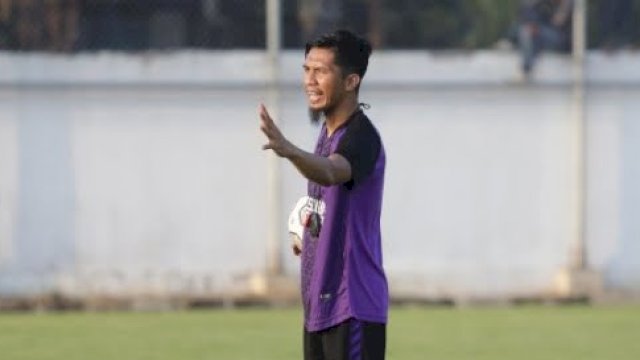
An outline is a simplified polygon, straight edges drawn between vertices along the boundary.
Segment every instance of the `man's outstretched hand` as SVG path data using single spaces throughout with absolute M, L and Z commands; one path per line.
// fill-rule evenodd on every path
M 295 148 L 282 134 L 279 129 L 270 116 L 266 108 L 262 103 L 259 107 L 260 125 L 260 130 L 264 133 L 268 140 L 267 144 L 263 145 L 263 150 L 272 149 L 278 156 L 287 158 L 291 156 L 295 150 Z

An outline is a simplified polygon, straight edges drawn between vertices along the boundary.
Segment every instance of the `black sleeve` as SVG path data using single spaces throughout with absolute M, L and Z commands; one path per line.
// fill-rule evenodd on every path
M 350 164 L 352 173 L 352 177 L 350 181 L 346 183 L 347 187 L 351 187 L 358 184 L 373 172 L 381 149 L 381 140 L 378 133 L 368 118 L 363 113 L 349 122 L 335 152 L 345 158 Z

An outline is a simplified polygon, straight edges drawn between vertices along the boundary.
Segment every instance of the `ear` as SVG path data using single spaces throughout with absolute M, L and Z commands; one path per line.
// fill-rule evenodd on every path
M 352 73 L 347 76 L 345 83 L 345 90 L 349 91 L 353 91 L 357 88 L 360 83 L 360 77 L 358 74 Z

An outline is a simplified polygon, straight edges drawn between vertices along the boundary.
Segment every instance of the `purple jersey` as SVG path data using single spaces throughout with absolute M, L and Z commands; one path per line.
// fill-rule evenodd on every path
M 321 215 L 322 223 L 319 234 L 316 238 L 306 228 L 302 258 L 302 293 L 306 331 L 319 331 L 338 324 L 350 318 L 368 322 L 387 323 L 388 291 L 386 278 L 383 270 L 380 223 L 385 166 L 385 153 L 379 134 L 365 114 L 359 109 L 329 137 L 323 124 L 314 154 L 326 157 L 333 153 L 341 154 L 351 164 L 352 178 L 348 183 L 325 187 L 309 181 L 308 194 L 314 200 L 310 207 Z

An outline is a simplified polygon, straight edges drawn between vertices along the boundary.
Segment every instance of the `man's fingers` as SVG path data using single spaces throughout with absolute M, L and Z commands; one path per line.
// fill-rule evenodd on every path
M 261 126 L 260 128 L 263 133 L 268 137 L 266 138 L 272 139 L 275 137 L 274 130 L 266 126 Z
M 273 138 L 282 137 L 281 133 L 277 126 L 272 122 L 268 122 L 264 121 L 261 124 L 261 129 L 269 138 Z
M 268 115 L 261 111 L 259 115 L 262 122 L 264 123 L 268 123 L 270 119 L 269 119 Z
M 270 129 L 274 128 L 278 128 L 277 127 L 273 121 L 268 117 L 262 117 L 262 124 L 266 127 Z
M 275 128 L 275 126 L 272 121 L 269 120 L 271 119 L 266 118 L 261 115 L 261 121 L 260 123 L 261 129 L 269 131 L 271 131 L 274 126 Z
M 261 112 L 265 117 L 270 118 L 270 116 L 266 107 L 264 104 L 261 104 Z
M 265 106 L 261 104 L 260 116 L 263 124 L 270 130 L 275 134 L 279 134 L 280 133 L 279 129 L 273 120 L 268 113 Z
M 281 133 L 277 126 L 270 117 L 266 108 L 262 103 L 259 107 L 260 125 L 260 129 L 265 135 L 268 138 L 269 142 L 268 144 L 262 146 L 262 150 L 274 150 L 279 156 L 282 147 L 286 140 Z
M 261 104 L 260 107 L 260 111 L 259 111 L 261 119 L 265 122 L 268 123 L 273 123 L 273 121 L 270 116 L 264 104 Z
M 260 104 L 260 111 L 261 125 L 264 126 L 265 130 L 268 131 L 271 137 L 275 136 L 279 136 L 281 134 L 278 127 L 270 116 L 264 104 Z

